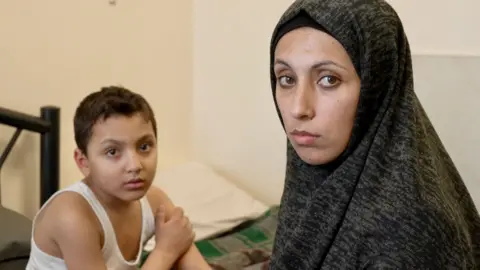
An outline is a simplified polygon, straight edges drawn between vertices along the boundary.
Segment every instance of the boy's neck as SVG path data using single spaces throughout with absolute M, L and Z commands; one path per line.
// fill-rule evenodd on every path
M 124 201 L 107 194 L 93 184 L 85 178 L 84 182 L 92 191 L 96 197 L 97 199 L 107 211 L 112 211 L 116 213 L 119 213 L 128 211 L 131 207 L 131 206 L 135 204 L 135 201 Z

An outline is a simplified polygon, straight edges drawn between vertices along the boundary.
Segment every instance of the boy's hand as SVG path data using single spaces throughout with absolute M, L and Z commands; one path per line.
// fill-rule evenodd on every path
M 167 221 L 165 219 L 165 207 L 160 206 L 155 217 L 156 227 L 155 232 L 156 248 L 162 253 L 167 254 L 175 258 L 175 260 L 189 249 L 193 243 L 195 236 L 189 219 L 184 214 L 183 209 L 176 207 L 172 212 L 171 218 Z

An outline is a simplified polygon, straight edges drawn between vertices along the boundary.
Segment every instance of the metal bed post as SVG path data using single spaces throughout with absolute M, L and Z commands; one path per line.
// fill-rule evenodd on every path
M 59 190 L 60 174 L 60 108 L 52 106 L 41 107 L 41 118 L 50 124 L 50 130 L 41 134 L 40 173 L 40 206 L 42 206 L 55 192 Z

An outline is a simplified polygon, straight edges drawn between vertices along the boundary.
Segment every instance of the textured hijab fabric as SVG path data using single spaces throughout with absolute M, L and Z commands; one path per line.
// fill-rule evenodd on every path
M 271 47 L 271 81 L 274 97 L 276 84 L 273 66 L 275 47 L 283 28 L 299 16 L 307 15 L 341 43 L 349 55 L 361 80 L 360 98 L 355 123 L 349 145 L 335 165 L 313 166 L 303 162 L 288 142 L 287 153 L 287 167 L 284 192 L 282 196 L 279 224 L 270 265 L 271 270 L 290 269 L 458 269 L 480 269 L 480 218 L 473 202 L 461 178 L 414 92 L 410 50 L 400 19 L 390 5 L 381 0 L 296 0 L 283 15 L 273 33 Z

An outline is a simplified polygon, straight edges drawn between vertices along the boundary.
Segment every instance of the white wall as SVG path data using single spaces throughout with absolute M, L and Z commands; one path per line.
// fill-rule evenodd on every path
M 189 141 L 191 105 L 193 41 L 192 24 L 192 1 L 163 1 L 151 0 L 117 1 L 117 6 L 110 6 L 107 1 L 65 1 L 61 0 L 33 1 L 2 0 L 0 4 L 0 106 L 38 115 L 42 105 L 56 105 L 61 107 L 61 187 L 80 179 L 80 174 L 74 163 L 73 115 L 76 105 L 87 94 L 105 85 L 121 84 L 144 95 L 151 103 L 156 114 L 159 128 L 160 167 L 186 161 L 189 157 L 190 145 Z M 3 205 L 30 216 L 38 209 L 39 158 L 39 136 L 26 132 L 21 136 L 1 172 L 2 199 Z M 0 125 L 0 150 L 1 152 L 15 130 Z
M 466 55 L 480 55 L 480 18 L 477 14 L 480 7 L 480 1 L 476 0 L 443 1 L 433 0 L 423 0 L 419 1 L 411 0 L 386 0 L 396 9 L 404 24 L 414 54 Z
M 275 112 L 269 83 L 268 66 L 268 50 L 271 32 L 278 19 L 291 0 L 253 1 L 195 0 L 194 75 L 194 89 L 193 93 L 194 107 L 193 124 L 194 152 L 196 156 L 235 178 L 241 186 L 250 190 L 260 198 L 270 203 L 278 202 L 283 186 L 285 155 L 285 138 Z M 447 54 L 480 55 L 480 18 L 475 14 L 480 8 L 479 0 L 444 1 L 424 0 L 390 0 L 404 22 L 413 54 Z M 442 139 L 456 133 L 458 129 L 454 118 L 436 118 L 434 123 L 442 132 Z M 427 111 L 433 113 L 442 108 L 455 110 L 464 105 L 457 103 L 457 108 L 443 106 L 452 95 L 438 95 L 437 100 L 429 100 Z M 457 150 L 455 163 L 462 164 L 464 171 L 474 166 L 469 160 L 473 155 L 460 155 Z M 476 199 L 480 203 L 480 179 L 466 179 L 470 189 L 475 189 Z M 470 91 L 461 88 L 456 90 L 458 95 L 469 94 L 472 100 L 480 100 L 480 91 Z M 472 108 L 460 116 L 470 119 L 480 113 L 480 109 Z M 467 149 L 469 140 L 457 142 L 454 146 L 451 139 L 446 148 L 460 147 Z M 480 125 L 476 125 L 474 131 L 476 138 L 480 137 Z M 468 176 L 479 175 L 467 172 Z M 419 93 L 420 97 L 428 97 Z
M 285 160 L 285 140 L 282 128 L 276 114 L 269 83 L 269 69 L 268 65 L 269 45 L 271 32 L 282 12 L 293 1 L 281 0 L 259 1 L 255 0 L 235 1 L 211 0 L 196 0 L 194 11 L 194 49 L 193 136 L 194 154 L 196 158 L 209 164 L 236 180 L 237 184 L 253 193 L 257 197 L 269 203 L 276 203 L 282 192 Z

